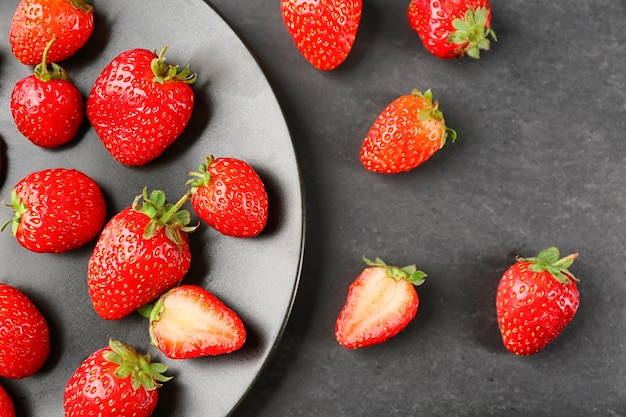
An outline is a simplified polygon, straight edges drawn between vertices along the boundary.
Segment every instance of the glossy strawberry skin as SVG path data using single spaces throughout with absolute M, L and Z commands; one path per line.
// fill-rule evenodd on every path
M 316 68 L 320 70 L 330 70 L 334 69 L 344 62 L 353 47 L 362 15 L 362 0 L 281 0 L 281 10 L 284 22 L 300 53 Z
M 96 237 L 102 228 L 106 219 L 106 204 L 100 188 L 96 182 L 84 173 L 74 169 L 54 168 L 31 173 L 18 182 L 14 188 L 15 198 L 14 205 L 15 215 L 13 232 L 20 245 L 29 250 L 39 253 L 62 253 L 83 246 Z
M 87 99 L 86 111 L 87 117 L 109 153 L 120 163 L 130 166 L 142 166 L 160 156 L 184 131 L 191 117 L 194 105 L 194 92 L 187 82 L 171 80 L 160 83 L 154 81 L 155 75 L 151 67 L 153 60 L 159 58 L 155 53 L 144 49 L 131 49 L 118 55 L 98 76 Z
M 212 355 L 220 355 L 234 352 L 242 347 L 246 339 L 246 330 L 240 317 L 214 294 L 201 287 L 194 285 L 182 285 L 172 289 L 162 296 L 153 308 L 150 318 L 150 333 L 153 345 L 157 346 L 166 356 L 172 359 L 186 359 Z
M 395 336 L 409 324 L 416 316 L 419 305 L 419 297 L 414 285 L 420 285 L 424 275 L 420 270 L 416 272 L 421 274 L 420 281 L 413 283 L 403 277 L 393 277 L 388 271 L 387 267 L 374 265 L 364 269 L 350 285 L 346 301 L 335 323 L 335 335 L 338 342 L 343 346 L 350 349 L 357 349 L 382 343 Z
M 580 301 L 580 296 L 575 282 L 565 285 L 559 282 L 547 272 L 534 272 L 530 270 L 530 262 L 518 261 L 509 268 L 503 275 L 498 286 L 496 300 L 497 316 L 503 340 L 504 346 L 511 352 L 521 356 L 531 355 L 540 351 L 555 339 L 572 320 L 578 308 Z
M 408 17 L 410 25 L 419 36 L 427 50 L 437 57 L 444 59 L 458 58 L 464 56 L 468 49 L 468 43 L 454 43 L 449 40 L 451 34 L 457 30 L 453 25 L 454 19 L 464 19 L 467 10 L 476 10 L 483 7 L 487 12 L 485 26 L 488 30 L 491 26 L 491 7 L 488 0 L 411 0 L 408 11 Z M 490 36 L 496 36 L 492 31 Z
M 200 170 L 207 170 L 199 174 L 208 174 L 205 182 L 193 188 L 191 203 L 194 210 L 199 217 L 210 226 L 225 235 L 244 238 L 258 236 L 267 225 L 269 201 L 265 187 L 261 179 L 254 169 L 244 161 L 236 158 L 212 158 Z
M 23 135 L 36 145 L 47 148 L 53 148 L 65 144 L 75 137 L 84 118 L 84 108 L 82 94 L 70 80 L 57 80 L 43 81 L 33 75 L 18 81 L 12 92 L 10 106 L 12 115 L 18 129 Z
M 9 395 L 0 384 L 0 416 L 5 417 L 15 417 L 15 409 L 12 400 Z
M 364 139 L 360 151 L 360 159 L 364 167 L 371 172 L 386 174 L 393 174 L 409 171 L 420 165 L 430 158 L 440 149 L 444 146 L 451 130 L 446 128 L 443 117 L 422 119 L 420 113 L 432 109 L 437 112 L 437 102 L 433 103 L 427 94 L 422 94 L 416 90 L 411 94 L 401 96 L 391 102 L 378 116 Z M 450 135 L 452 140 L 456 140 L 456 133 Z
M 111 348 L 107 347 L 98 350 L 85 359 L 68 380 L 64 393 L 65 417 L 76 417 L 90 415 L 102 417 L 147 417 L 153 414 L 158 402 L 158 393 L 157 389 L 151 390 L 140 387 L 136 390 L 131 386 L 130 378 L 119 379 L 115 374 L 118 365 L 107 360 L 104 356 L 107 352 L 111 352 Z
M 35 305 L 24 293 L 12 286 L 0 283 L 0 335 L 0 376 L 8 378 L 19 379 L 31 376 L 38 372 L 48 358 L 50 350 L 50 333 L 48 325 L 44 317 Z
M 191 260 L 187 234 L 182 232 L 183 244 L 179 245 L 169 239 L 163 228 L 159 229 L 154 237 L 146 239 L 142 236 L 151 218 L 129 206 L 117 214 L 105 225 L 88 262 L 88 280 L 89 294 L 95 310 L 100 317 L 109 320 L 121 319 L 154 300 L 171 288 L 179 283 L 190 268 Z
M 35 65 L 41 62 L 44 49 L 49 41 L 56 35 L 57 39 L 49 54 L 49 62 L 60 62 L 75 54 L 87 42 L 94 30 L 93 8 L 82 0 L 21 0 L 13 16 L 9 36 L 12 52 L 19 61 L 27 65 Z

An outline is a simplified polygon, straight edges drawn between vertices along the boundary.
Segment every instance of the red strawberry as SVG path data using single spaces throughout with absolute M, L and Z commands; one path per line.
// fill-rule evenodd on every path
M 12 400 L 9 395 L 0 384 L 0 416 L 5 417 L 16 417 L 14 406 Z
M 49 62 L 60 62 L 75 54 L 89 40 L 94 28 L 93 7 L 82 0 L 21 0 L 13 16 L 9 36 L 12 52 L 19 61 L 27 65 L 35 65 L 41 62 L 43 54 L 47 44 L 54 37 L 58 38 L 48 55 Z
M 133 49 L 122 53 L 112 60 L 97 78 L 88 97 L 86 110 L 87 116 L 109 153 L 120 163 L 131 166 L 141 166 L 160 156 L 181 134 L 189 122 L 194 105 L 194 93 L 190 85 L 196 81 L 196 74 L 191 74 L 189 67 L 180 70 L 178 66 L 166 64 L 164 55 L 167 48 L 163 49 L 158 57 L 154 52 L 143 49 Z
M 432 94 L 429 89 L 423 94 L 418 90 L 413 90 L 412 94 L 399 97 L 389 104 L 377 118 L 367 135 L 360 150 L 360 160 L 368 171 L 386 174 L 392 174 L 411 170 L 429 159 L 433 154 L 444 146 L 448 137 L 454 142 L 457 137 L 456 132 L 446 126 L 442 112 L 438 109 L 438 101 L 432 102 Z
M 74 169 L 56 168 L 31 173 L 22 179 L 11 191 L 11 198 L 15 216 L 14 219 L 4 224 L 2 231 L 8 224 L 12 224 L 12 233 L 23 247 L 37 253 L 62 253 L 85 245 L 97 236 L 104 224 L 106 217 L 106 204 L 98 184 L 87 175 Z
M 50 348 L 50 332 L 45 318 L 35 305 L 24 293 L 12 286 L 0 283 L 0 338 L 0 376 L 16 379 L 20 379 L 34 375 L 43 365 L 49 356 Z
M 491 26 L 491 7 L 488 0 L 412 0 L 409 6 L 408 13 L 409 23 L 413 30 L 417 32 L 427 50 L 439 58 L 446 59 L 461 57 L 465 55 L 478 59 L 480 54 L 480 50 L 490 50 L 489 36 L 496 40 L 496 35 Z
M 362 0 L 281 0 L 281 9 L 284 22 L 299 51 L 313 66 L 320 70 L 331 70 L 343 63 L 349 54 L 355 41 L 362 13 Z
M 215 158 L 208 156 L 205 164 L 199 166 L 199 171 L 190 173 L 194 178 L 187 182 L 191 187 L 191 204 L 198 216 L 210 226 L 223 234 L 236 237 L 255 237 L 265 228 L 268 217 L 268 196 L 264 185 L 259 176 L 251 166 L 244 161 L 234 158 Z
M 34 74 L 18 81 L 12 92 L 10 106 L 12 115 L 19 131 L 34 144 L 48 148 L 57 147 L 70 141 L 76 134 L 84 118 L 83 99 L 80 92 L 72 82 L 67 79 L 67 75 L 64 69 L 55 63 L 50 64 L 50 70 L 47 63 L 47 53 L 57 37 L 53 37 L 43 54 L 42 62 L 35 67 Z
M 369 267 L 363 270 L 350 286 L 346 302 L 337 319 L 335 329 L 336 340 L 345 347 L 353 349 L 360 348 L 384 342 L 394 336 L 406 327 L 413 319 L 418 311 L 419 299 L 414 286 L 423 284 L 426 274 L 416 269 L 414 265 L 401 268 L 387 265 L 379 258 L 374 262 L 364 257 L 365 262 Z
M 497 317 L 504 345 L 509 351 L 522 356 L 534 354 L 541 350 L 558 336 L 573 318 L 579 305 L 579 294 L 576 284 L 577 279 L 567 270 L 579 254 L 572 254 L 561 259 L 558 248 L 552 247 L 543 251 L 535 258 L 520 258 L 505 272 L 500 281 L 496 297 Z
M 212 355 L 219 355 L 228 353 L 238 350 L 244 344 L 246 337 L 246 331 L 242 321 L 238 315 L 213 294 L 201 287 L 194 285 L 182 285 L 172 289 L 162 296 L 149 311 L 151 343 L 158 348 L 168 357 L 174 359 L 184 359 Z
M 69 379 L 64 391 L 64 403 L 65 417 L 97 416 L 102 417 L 149 417 L 155 409 L 158 402 L 158 389 L 171 378 L 163 375 L 167 368 L 164 364 L 151 362 L 150 354 L 141 355 L 128 345 L 116 340 L 110 340 L 109 346 L 98 350 L 85 359 Z
M 185 210 L 179 210 L 188 198 L 188 193 L 176 205 L 166 204 L 165 195 L 162 191 L 153 191 L 149 197 L 145 189 L 142 195 L 138 196 L 131 206 L 118 213 L 107 223 L 99 238 L 88 262 L 88 284 L 90 297 L 96 313 L 104 319 L 114 320 L 123 318 L 146 304 L 151 303 L 168 290 L 180 282 L 190 267 L 191 259 L 187 233 L 196 228 L 187 226 L 190 220 L 190 213 Z

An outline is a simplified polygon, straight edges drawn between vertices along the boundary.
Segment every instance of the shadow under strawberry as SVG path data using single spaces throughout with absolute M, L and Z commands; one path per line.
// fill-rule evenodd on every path
M 7 176 L 6 174 L 8 166 L 8 163 L 6 155 L 6 144 L 3 137 L 1 135 L 0 138 L 0 188 L 2 188 Z

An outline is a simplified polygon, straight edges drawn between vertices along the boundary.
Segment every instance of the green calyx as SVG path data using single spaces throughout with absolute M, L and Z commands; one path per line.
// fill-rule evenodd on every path
M 426 90 L 423 94 L 419 89 L 414 89 L 411 94 L 415 97 L 423 98 L 427 103 L 418 115 L 419 119 L 423 121 L 436 120 L 442 122 L 442 127 L 440 148 L 446 144 L 448 138 L 453 142 L 455 142 L 457 138 L 457 132 L 454 130 L 446 126 L 443 114 L 438 107 L 438 100 L 433 101 L 433 95 L 430 89 Z
M 147 390 L 154 390 L 161 387 L 163 383 L 173 379 L 170 377 L 162 375 L 167 371 L 167 366 L 161 363 L 151 362 L 151 357 L 149 353 L 142 355 L 138 353 L 130 346 L 122 342 L 110 338 L 109 345 L 111 350 L 104 353 L 103 357 L 110 362 L 120 365 L 114 372 L 115 376 L 121 379 L 130 378 L 131 385 L 134 390 L 138 390 L 141 386 Z
M 377 258 L 373 261 L 364 256 L 363 258 L 364 262 L 371 267 L 384 267 L 386 271 L 387 276 L 397 280 L 404 279 L 416 286 L 422 285 L 424 282 L 427 274 L 417 269 L 415 265 L 411 265 L 403 267 L 392 266 L 388 265 L 381 259 Z
M 164 228 L 167 237 L 175 244 L 180 245 L 184 243 L 181 232 L 192 233 L 198 226 L 188 226 L 191 220 L 191 216 L 189 211 L 180 209 L 190 197 L 190 193 L 186 193 L 176 204 L 167 204 L 165 195 L 163 191 L 157 190 L 152 191 L 150 195 L 146 194 L 148 189 L 144 188 L 143 193 L 137 196 L 132 204 L 132 208 L 139 212 L 144 213 L 151 219 L 144 231 L 143 239 L 149 239 L 153 238 L 159 229 Z
M 540 252 L 537 257 L 527 258 L 518 257 L 517 260 L 524 262 L 531 262 L 529 269 L 534 272 L 548 272 L 559 282 L 566 285 L 572 283 L 572 281 L 578 282 L 579 280 L 567 269 L 573 264 L 574 260 L 578 257 L 578 253 L 573 253 L 560 259 L 560 252 L 558 248 L 554 247 L 551 247 Z
M 34 68 L 34 75 L 40 80 L 44 82 L 55 80 L 67 80 L 67 73 L 62 67 L 55 63 L 47 64 L 47 57 L 52 45 L 57 39 L 55 35 L 54 35 L 47 45 L 43 52 L 42 62 Z
M 477 60 L 480 56 L 480 50 L 490 50 L 490 42 L 487 36 L 491 36 L 493 40 L 497 41 L 496 35 L 493 29 L 487 26 L 487 19 L 489 15 L 489 11 L 488 7 L 481 7 L 475 10 L 471 8 L 467 10 L 463 18 L 458 18 L 453 20 L 452 25 L 456 30 L 449 35 L 447 41 L 453 44 L 462 45 L 467 55 Z
M 197 74 L 190 71 L 189 64 L 182 71 L 178 65 L 170 64 L 166 64 L 165 53 L 168 47 L 166 46 L 161 51 L 157 58 L 154 58 L 151 63 L 151 68 L 154 75 L 153 81 L 156 83 L 162 84 L 169 81 L 180 81 L 189 84 L 193 84 L 197 79 Z
M 192 178 L 187 181 L 186 185 L 191 187 L 190 194 L 194 194 L 197 189 L 209 184 L 211 177 L 207 170 L 214 161 L 214 155 L 210 155 L 206 157 L 205 163 L 200 165 L 197 171 L 193 171 L 188 173 Z
M 93 12 L 93 7 L 84 0 L 70 0 L 70 3 L 77 9 L 82 12 L 87 14 Z
M 19 198 L 15 189 L 11 189 L 10 195 L 11 195 L 11 204 L 4 203 L 5 206 L 12 207 L 14 211 L 14 217 L 10 220 L 4 223 L 0 229 L 0 232 L 3 232 L 11 223 L 11 235 L 16 236 L 17 232 L 20 222 L 21 217 L 28 211 L 28 207 L 24 204 L 20 198 Z

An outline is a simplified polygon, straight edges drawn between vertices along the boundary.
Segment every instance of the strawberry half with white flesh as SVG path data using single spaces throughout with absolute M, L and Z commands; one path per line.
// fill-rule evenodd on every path
M 345 347 L 353 349 L 360 348 L 381 343 L 396 335 L 412 321 L 418 311 L 419 299 L 415 286 L 422 285 L 427 274 L 416 269 L 415 265 L 403 267 L 390 266 L 378 258 L 374 261 L 364 258 L 364 260 L 369 267 L 364 269 L 350 286 L 346 302 L 337 319 L 335 329 L 335 335 L 338 342 Z

